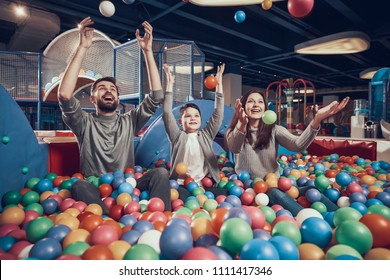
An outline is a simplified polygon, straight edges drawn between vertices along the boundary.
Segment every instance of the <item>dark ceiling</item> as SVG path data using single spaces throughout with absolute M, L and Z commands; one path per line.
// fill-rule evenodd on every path
M 146 19 L 154 26 L 154 37 L 159 38 L 186 40 L 194 41 L 205 54 L 206 60 L 217 64 L 223 61 L 227 66 L 227 71 L 242 75 L 242 83 L 245 85 L 266 88 L 271 82 L 287 78 L 303 78 L 312 82 L 319 91 L 334 93 L 352 92 L 356 89 L 367 93 L 368 81 L 358 77 L 360 72 L 371 67 L 388 67 L 390 63 L 390 12 L 387 0 L 316 0 L 312 11 L 307 17 L 300 19 L 294 18 L 289 14 L 286 1 L 274 2 L 272 8 L 266 12 L 260 5 L 225 7 L 202 7 L 179 0 L 136 0 L 132 5 L 127 5 L 121 0 L 111 0 L 117 9 L 113 17 L 103 17 L 99 11 L 99 0 L 36 0 L 4 1 L 21 3 L 56 14 L 60 19 L 60 33 L 74 28 L 81 19 L 89 15 L 95 20 L 95 28 L 105 33 L 113 39 L 122 43 L 134 38 L 135 29 Z M 361 53 L 346 55 L 303 55 L 294 53 L 294 46 L 305 41 L 344 31 L 360 31 L 366 33 L 371 39 L 370 49 Z M 1 42 L 6 44 L 17 27 L 12 22 L 0 21 Z M 237 10 L 243 10 L 246 14 L 245 22 L 237 23 L 234 19 L 234 15 Z

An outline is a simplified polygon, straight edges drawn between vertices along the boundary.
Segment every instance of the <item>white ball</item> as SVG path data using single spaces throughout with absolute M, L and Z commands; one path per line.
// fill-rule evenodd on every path
M 310 208 L 305 208 L 298 212 L 298 213 L 295 218 L 297 222 L 301 225 L 307 218 L 313 217 L 317 217 L 321 219 L 323 219 L 323 216 L 317 210 Z
M 267 206 L 269 203 L 269 198 L 266 194 L 262 193 L 260 193 L 256 195 L 255 200 L 256 205 L 261 206 Z
M 106 1 L 102 1 L 99 5 L 99 10 L 103 16 L 108 17 L 110 17 L 114 15 L 115 11 L 115 7 L 113 3 L 105 0 Z
M 254 189 L 253 188 L 249 188 L 245 190 L 245 192 L 249 192 L 253 194 L 254 195 L 256 195 L 256 193 Z
M 126 177 L 126 182 L 131 184 L 133 187 L 134 189 L 136 187 L 137 183 L 136 179 L 132 177 L 128 177 L 127 179 Z
M 344 207 L 348 207 L 350 206 L 350 202 L 349 197 L 345 196 L 341 196 L 337 201 L 337 205 L 341 208 Z
M 145 232 L 139 237 L 137 244 L 145 244 L 150 246 L 151 247 L 159 254 L 161 253 L 160 244 L 161 232 L 157 230 L 149 230 Z

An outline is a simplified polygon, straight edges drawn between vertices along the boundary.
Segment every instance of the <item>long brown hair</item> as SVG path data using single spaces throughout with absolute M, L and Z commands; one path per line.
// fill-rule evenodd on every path
M 255 149 L 265 149 L 269 147 L 273 128 L 274 128 L 275 124 L 269 125 L 265 124 L 262 120 L 259 123 L 256 140 L 254 144 L 253 142 L 249 128 L 249 124 L 248 122 L 246 133 L 246 138 L 249 144 L 253 145 Z M 263 93 L 258 89 L 254 89 L 245 93 L 241 98 L 241 104 L 245 111 L 245 106 L 247 102 L 248 98 L 252 93 L 256 93 L 260 94 L 263 98 L 265 106 L 265 110 L 268 110 L 268 105 Z M 233 131 L 238 121 L 238 115 L 234 114 L 229 125 L 228 129 Z M 227 146 L 225 140 L 225 144 L 227 148 Z

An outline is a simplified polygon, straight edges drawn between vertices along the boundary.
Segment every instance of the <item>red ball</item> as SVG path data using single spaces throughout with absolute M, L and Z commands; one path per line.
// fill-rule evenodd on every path
M 244 210 L 248 213 L 251 218 L 252 223 L 251 225 L 252 229 L 263 229 L 265 225 L 266 219 L 264 214 L 262 210 L 260 210 L 260 208 L 253 206 L 249 206 L 244 208 Z
M 208 177 L 204 177 L 206 178 L 202 179 L 201 183 L 203 187 L 208 188 L 209 188 L 213 186 L 213 182 L 211 178 Z
M 184 206 L 184 202 L 180 199 L 176 199 L 172 201 L 171 204 L 173 210 L 176 211 L 180 208 Z
M 161 198 L 155 197 L 154 197 L 150 199 L 149 202 L 146 207 L 147 211 L 156 212 L 156 211 L 163 212 L 165 207 L 165 205 Z
M 248 206 L 252 204 L 254 200 L 255 196 L 253 193 L 245 191 L 245 193 L 244 191 L 240 197 L 240 199 L 243 205 L 248 205 Z
M 183 255 L 181 259 L 184 260 L 218 260 L 218 259 L 214 252 L 211 250 L 207 248 L 203 247 L 196 247 L 189 250 Z
M 373 237 L 373 248 L 378 247 L 383 247 L 390 246 L 390 221 L 385 218 L 384 216 L 377 214 L 372 213 L 374 214 L 365 214 L 360 220 L 360 222 L 367 226 L 371 233 Z
M 187 177 L 184 181 L 184 186 L 187 187 L 187 186 L 190 182 L 194 182 L 195 180 L 192 178 L 191 177 Z
M 149 221 L 153 224 L 154 222 L 159 221 L 164 223 L 165 225 L 168 221 L 168 219 L 166 215 L 162 212 L 157 211 L 152 213 L 151 213 L 147 219 Z
M 139 203 L 135 201 L 132 201 L 128 203 L 124 206 L 123 211 L 124 214 L 130 214 L 134 212 L 139 212 L 141 211 L 141 207 Z
M 104 183 L 102 184 L 98 187 L 99 192 L 101 197 L 106 197 L 110 196 L 113 190 L 111 185 L 109 184 Z
M 211 75 L 207 77 L 206 77 L 204 81 L 204 84 L 206 88 L 210 90 L 214 89 L 217 85 L 218 84 L 218 80 L 212 75 Z
M 116 202 L 114 198 L 112 197 L 107 197 L 105 198 L 104 198 L 103 202 L 105 206 L 109 209 L 111 209 L 113 205 L 116 205 Z
M 308 15 L 312 10 L 314 6 L 314 0 L 288 0 L 288 10 L 290 14 L 294 17 L 298 18 L 302 18 Z
M 279 177 L 278 184 L 278 188 L 283 191 L 288 191 L 292 186 L 292 182 L 290 178 L 282 177 L 280 179 Z
M 123 214 L 123 206 L 119 205 L 113 205 L 111 209 L 109 210 L 109 214 L 108 216 L 117 221 L 119 221 Z
M 109 225 L 103 225 L 100 225 L 94 229 L 91 233 L 90 242 L 91 245 L 95 245 L 99 244 L 108 245 L 115 241 L 119 239 L 119 236 L 117 230 L 113 227 Z
M 81 256 L 82 259 L 85 260 L 114 260 L 114 256 L 110 249 L 109 249 L 107 245 L 99 244 L 98 245 L 94 245 L 88 248 Z

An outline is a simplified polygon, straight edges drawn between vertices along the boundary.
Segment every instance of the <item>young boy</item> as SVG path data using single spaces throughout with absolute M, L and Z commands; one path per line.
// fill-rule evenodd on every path
M 218 83 L 216 87 L 215 100 L 215 109 L 206 126 L 202 129 L 200 129 L 202 121 L 200 109 L 195 103 L 186 103 L 180 108 L 178 124 L 183 127 L 181 131 L 172 112 L 174 77 L 168 66 L 165 63 L 164 68 L 167 79 L 167 86 L 163 104 L 163 119 L 167 135 L 171 144 L 171 158 L 172 166 L 170 175 L 172 179 L 182 179 L 176 171 L 176 164 L 183 162 L 187 165 L 188 169 L 186 173 L 187 176 L 193 178 L 195 182 L 200 183 L 204 177 L 210 176 L 214 182 L 219 182 L 220 178 L 217 160 L 212 147 L 213 141 L 218 132 L 223 120 L 224 110 L 224 101 L 222 81 L 222 75 L 224 71 L 225 64 L 218 66 L 218 70 L 216 76 Z M 226 190 L 213 187 L 206 189 L 216 195 L 228 195 Z M 179 193 L 180 197 L 184 202 L 187 197 L 191 195 L 187 189 L 183 188 L 179 188 Z

